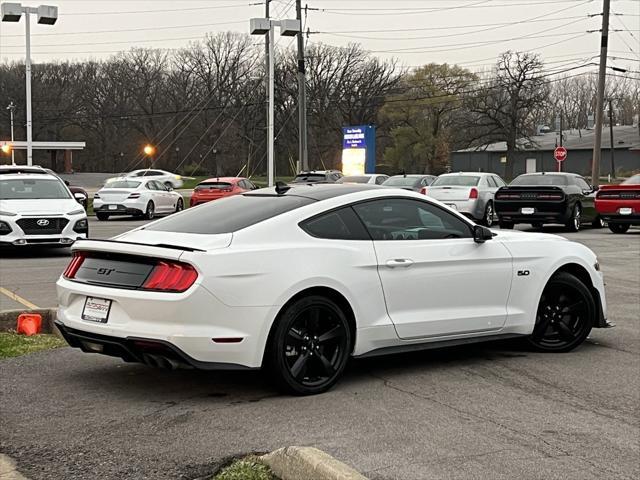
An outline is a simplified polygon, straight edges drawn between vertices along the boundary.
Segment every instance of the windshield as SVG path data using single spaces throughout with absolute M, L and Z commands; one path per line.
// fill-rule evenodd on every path
M 622 184 L 627 184 L 636 185 L 640 184 L 640 174 L 639 174 L 631 177 L 622 182 Z
M 382 185 L 386 186 L 413 187 L 415 185 L 420 181 L 420 177 L 409 177 L 400 176 L 396 177 L 392 177 L 386 180 Z
M 203 182 L 196 186 L 195 189 L 196 191 L 213 190 L 217 190 L 228 189 L 232 188 L 232 184 L 227 182 Z
M 294 178 L 293 183 L 309 183 L 325 181 L 327 177 L 323 174 L 302 174 L 304 175 L 299 175 Z
M 104 188 L 118 188 L 133 189 L 137 188 L 140 184 L 141 182 L 132 181 L 126 180 L 117 180 L 115 181 L 109 182 L 107 186 Z
M 196 208 L 191 208 L 183 212 L 158 221 L 146 228 L 146 230 L 202 234 L 220 234 L 234 232 L 276 216 L 314 202 L 315 201 L 309 198 L 290 195 L 260 195 L 253 194 L 228 196 L 214 202 L 210 202 Z
M 15 199 L 67 199 L 71 197 L 68 191 L 60 180 L 56 179 L 44 179 L 27 178 L 23 179 L 2 179 L 0 182 L 0 199 L 4 200 Z
M 339 183 L 368 183 L 370 177 L 364 176 L 345 176 L 340 179 Z
M 439 177 L 432 183 L 431 187 L 438 186 L 477 186 L 481 177 L 475 176 L 457 176 L 443 176 Z
M 550 185 L 563 186 L 568 185 L 567 178 L 566 176 L 562 175 L 544 174 L 546 175 L 520 175 L 509 184 L 512 186 L 517 186 L 522 185 L 529 186 L 535 186 L 539 185 L 543 186 Z

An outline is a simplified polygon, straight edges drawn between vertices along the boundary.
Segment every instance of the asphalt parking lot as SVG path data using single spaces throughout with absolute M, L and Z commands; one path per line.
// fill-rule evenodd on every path
M 559 233 L 589 246 L 598 254 L 606 279 L 610 319 L 618 325 L 612 330 L 595 330 L 584 345 L 572 353 L 551 355 L 527 352 L 513 342 L 473 346 L 352 362 L 344 379 L 331 391 L 320 396 L 297 398 L 280 395 L 260 373 L 217 373 L 156 370 L 66 348 L 0 361 L 0 451 L 15 458 L 21 471 L 34 479 L 84 478 L 91 479 L 151 478 L 156 479 L 200 478 L 229 456 L 270 450 L 287 445 L 313 445 L 330 453 L 374 479 L 515 479 L 639 479 L 640 475 L 640 229 L 616 236 L 606 229 L 567 234 L 550 227 L 546 232 Z M 55 306 L 54 282 L 69 260 L 67 251 L 44 251 L 36 257 L 20 252 L 1 258 L 1 285 L 40 307 Z M 140 221 L 120 220 L 104 223 L 91 221 L 91 236 L 105 238 L 139 225 Z M 3 294 L 0 309 L 19 308 Z

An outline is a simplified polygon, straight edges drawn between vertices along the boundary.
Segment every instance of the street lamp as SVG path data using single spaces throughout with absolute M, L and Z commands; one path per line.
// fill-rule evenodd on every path
M 12 100 L 9 105 L 5 108 L 10 111 L 10 121 L 11 141 L 13 145 L 14 139 L 14 115 L 15 105 Z M 13 149 L 11 149 L 12 165 L 15 165 L 15 155 Z
M 148 167 L 146 168 L 149 168 L 153 166 L 153 159 L 152 157 L 155 152 L 155 147 L 150 144 L 146 144 L 143 149 L 144 154 L 145 154 L 148 159 Z
M 269 103 L 267 127 L 268 161 L 268 186 L 274 186 L 274 67 L 275 63 L 274 58 L 274 31 L 276 26 L 280 27 L 280 34 L 283 36 L 296 36 L 301 30 L 301 25 L 300 20 L 292 19 L 278 20 L 274 20 L 267 18 L 252 18 L 250 21 L 250 30 L 252 35 L 259 35 L 264 36 L 267 32 L 269 35 L 269 52 L 268 91 Z
M 19 3 L 7 3 L 0 4 L 0 12 L 2 16 L 2 21 L 9 22 L 18 22 L 24 12 L 26 25 L 25 31 L 26 35 L 26 113 L 27 153 L 27 165 L 33 165 L 32 152 L 32 123 L 31 80 L 30 33 L 30 14 L 37 14 L 37 20 L 38 24 L 54 25 L 58 17 L 58 6 L 41 5 L 37 7 L 32 7 L 24 6 Z

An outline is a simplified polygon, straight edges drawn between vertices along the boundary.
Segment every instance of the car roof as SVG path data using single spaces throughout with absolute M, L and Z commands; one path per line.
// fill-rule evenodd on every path
M 275 187 L 265 188 L 243 194 L 249 196 L 274 196 L 283 195 L 303 197 L 318 201 L 324 200 L 335 197 L 363 191 L 384 188 L 378 185 L 366 184 L 291 184 L 284 193 L 278 194 Z
M 581 175 L 576 173 L 568 172 L 557 172 L 553 171 L 555 172 L 538 172 L 524 173 L 520 175 L 556 175 L 567 176 L 580 177 Z
M 246 179 L 246 177 L 213 177 L 201 181 L 199 184 L 205 183 L 208 182 L 232 182 Z
M 44 172 L 25 172 L 7 173 L 3 173 L 1 178 L 4 179 L 36 178 L 53 179 L 60 181 L 62 180 L 56 175 L 51 174 Z
M 499 176 L 498 174 L 491 172 L 452 172 L 448 173 L 444 173 L 440 175 L 441 177 L 448 176 L 466 175 L 469 176 L 487 176 L 492 175 Z
M 399 175 L 394 175 L 389 178 L 400 178 L 398 177 L 414 178 L 432 177 L 435 175 L 425 174 L 405 174 L 407 175 L 401 174 L 397 174 Z

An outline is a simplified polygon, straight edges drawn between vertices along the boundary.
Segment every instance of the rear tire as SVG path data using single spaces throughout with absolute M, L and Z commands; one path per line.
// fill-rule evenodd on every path
M 533 349 L 544 352 L 567 352 L 582 344 L 589 334 L 595 322 L 596 314 L 596 305 L 592 293 L 579 279 L 569 273 L 561 272 L 554 275 L 546 285 L 540 300 L 536 317 L 536 323 L 532 335 L 528 338 L 528 342 Z
M 482 223 L 487 227 L 492 227 L 494 222 L 494 217 L 495 213 L 493 208 L 493 204 L 490 200 L 486 205 Z
M 593 221 L 592 223 L 592 227 L 598 229 L 603 228 L 605 225 L 605 223 L 601 216 L 598 215 Z
M 144 218 L 148 220 L 152 220 L 154 218 L 155 214 L 155 208 L 154 204 L 151 200 L 147 205 L 144 215 Z
M 106 221 L 109 219 L 109 215 L 107 214 L 101 213 L 97 213 L 96 211 L 96 216 L 99 221 Z
M 618 234 L 622 234 L 627 232 L 629 230 L 630 226 L 629 224 L 613 223 L 609 223 L 608 226 L 611 232 Z
M 346 315 L 338 305 L 330 299 L 320 295 L 312 295 L 297 300 L 287 307 L 278 319 L 268 349 L 266 360 L 276 383 L 285 392 L 296 395 L 310 395 L 324 392 L 331 388 L 342 374 L 350 356 L 352 341 L 352 335 Z
M 565 225 L 567 231 L 572 232 L 577 232 L 580 230 L 581 222 L 581 209 L 579 204 L 575 204 L 572 214 L 570 218 Z
M 182 199 L 178 199 L 176 206 L 175 213 L 177 213 L 183 210 L 184 208 L 184 204 Z

